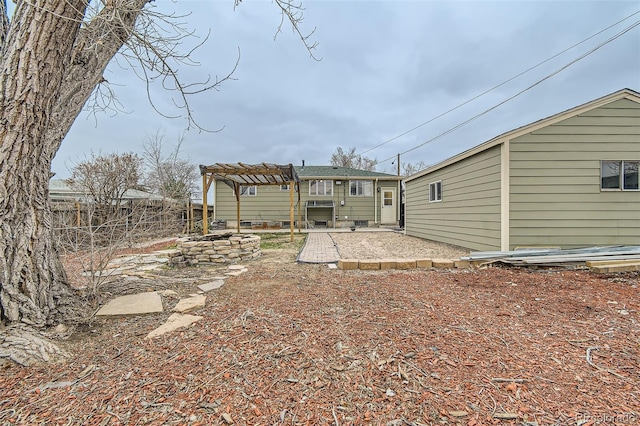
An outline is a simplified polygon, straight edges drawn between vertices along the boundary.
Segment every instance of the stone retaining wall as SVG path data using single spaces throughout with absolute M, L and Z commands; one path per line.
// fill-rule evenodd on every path
M 241 261 L 250 260 L 261 256 L 261 250 L 260 246 L 261 240 L 259 236 L 247 234 L 233 234 L 227 238 L 208 240 L 207 239 L 196 241 L 179 241 L 176 250 L 169 254 L 169 264 L 175 266 L 181 265 L 218 264 L 236 263 Z

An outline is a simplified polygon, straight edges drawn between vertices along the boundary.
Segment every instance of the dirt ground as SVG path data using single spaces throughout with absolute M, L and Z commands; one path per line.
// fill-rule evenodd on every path
M 178 299 L 165 297 L 166 313 L 144 317 L 89 321 L 63 342 L 70 354 L 67 360 L 53 365 L 6 368 L 0 376 L 0 424 L 183 425 L 235 424 L 244 425 L 548 425 L 638 424 L 640 417 L 640 338 L 638 274 L 598 275 L 585 271 L 487 268 L 480 270 L 345 271 L 294 262 L 299 245 L 271 242 L 259 260 L 247 263 L 248 273 L 227 279 L 224 287 L 209 294 L 205 308 L 192 313 L 204 318 L 187 329 L 147 341 L 144 336 L 166 320 Z M 219 267 L 154 270 L 153 278 L 114 283 L 102 291 L 115 293 L 172 288 L 182 296 L 196 292 L 196 286 L 225 271 Z M 361 246 L 374 247 L 374 236 Z M 348 252 L 345 241 L 339 251 Z
M 397 232 L 371 233 L 354 232 L 350 233 L 334 233 L 330 234 L 335 243 L 342 258 L 357 259 L 397 259 L 435 258 L 455 259 L 469 255 L 469 250 L 405 235 Z

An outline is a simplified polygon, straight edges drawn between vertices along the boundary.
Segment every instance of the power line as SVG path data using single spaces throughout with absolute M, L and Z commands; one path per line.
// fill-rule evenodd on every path
M 492 87 L 460 104 L 424 122 L 367 150 L 363 151 L 360 155 L 363 155 L 373 150 L 383 146 L 424 126 L 458 109 L 504 85 L 554 59 L 572 49 L 586 42 L 632 17 L 640 13 L 640 11 L 636 11 L 630 15 L 614 23 L 583 40 L 565 49 L 537 64 L 521 72 L 497 85 Z
M 438 139 L 460 128 L 482 116 L 494 110 L 549 79 L 581 60 L 613 41 L 640 25 L 640 21 L 636 21 L 631 25 L 595 47 L 568 63 L 522 90 L 493 106 L 438 135 L 405 151 L 401 152 L 400 155 L 404 155 Z M 377 164 L 381 164 L 397 157 L 397 154 L 378 162 Z

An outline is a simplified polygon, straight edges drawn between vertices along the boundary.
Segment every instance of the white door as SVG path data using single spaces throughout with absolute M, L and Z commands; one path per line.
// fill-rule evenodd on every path
M 396 191 L 393 189 L 382 188 L 381 207 L 381 223 L 386 224 L 395 224 L 397 219 L 396 218 L 396 213 L 395 198 Z

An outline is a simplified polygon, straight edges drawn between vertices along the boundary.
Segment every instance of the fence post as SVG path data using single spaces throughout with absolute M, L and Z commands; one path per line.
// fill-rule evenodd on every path
M 75 203 L 76 209 L 76 226 L 79 227 L 81 226 L 81 218 L 80 203 L 77 199 Z

